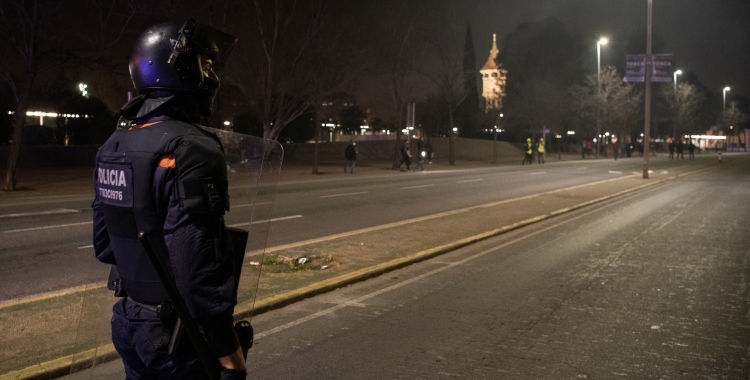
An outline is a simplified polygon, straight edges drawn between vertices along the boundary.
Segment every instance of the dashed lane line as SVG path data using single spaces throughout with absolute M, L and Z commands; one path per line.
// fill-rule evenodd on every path
M 259 224 L 287 220 L 301 218 L 304 216 L 302 215 L 291 215 L 293 216 L 289 216 L 269 219 L 237 224 L 227 225 L 227 227 L 238 227 Z
M 538 175 L 547 173 L 544 171 L 540 171 L 542 172 L 534 172 L 528 174 L 530 175 Z
M 466 183 L 482 181 L 484 180 L 480 178 L 478 179 L 472 179 L 468 180 L 458 181 L 455 183 Z
M 436 186 L 433 184 L 430 184 L 426 185 L 422 185 L 414 186 L 404 187 L 400 188 L 401 190 L 410 189 L 422 188 Z
M 366 192 L 358 192 L 352 193 L 338 194 L 330 195 L 320 196 L 320 198 L 328 198 L 339 197 L 348 196 L 366 194 L 370 192 L 368 191 L 364 191 Z
M 94 222 L 82 222 L 80 223 L 75 223 L 58 225 L 38 227 L 21 229 L 3 231 L 3 233 L 11 233 L 24 232 L 42 230 L 58 228 L 69 227 L 75 226 L 90 225 Z
M 17 213 L 0 215 L 0 218 L 8 218 L 21 217 L 34 216 L 53 215 L 60 214 L 77 213 L 81 212 L 78 210 L 60 208 L 62 209 L 57 209 L 37 212 Z

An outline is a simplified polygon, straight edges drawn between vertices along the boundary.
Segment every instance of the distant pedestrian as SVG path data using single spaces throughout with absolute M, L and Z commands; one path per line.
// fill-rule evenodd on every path
M 673 139 L 671 143 L 669 143 L 669 159 L 672 160 L 674 159 L 674 156 L 675 142 Z
M 683 154 L 684 149 L 684 145 L 682 140 L 680 140 L 677 142 L 676 151 L 676 155 L 675 159 L 681 158 L 679 159 L 684 159 L 684 152 Z
M 612 143 L 612 147 L 614 159 L 615 161 L 617 160 L 619 155 L 620 145 L 619 141 L 614 141 L 616 142 Z
M 410 171 L 410 165 L 411 161 L 410 159 L 411 155 L 408 148 L 408 145 L 405 144 L 401 146 L 400 151 L 401 155 L 401 159 L 398 166 L 400 171 L 401 169 L 401 165 L 405 163 L 406 165 L 407 171 Z
M 537 150 L 536 148 L 537 154 L 537 160 L 538 164 L 543 164 L 545 163 L 544 158 L 545 151 L 544 142 L 544 138 L 540 138 L 540 140 L 537 144 Z
M 526 142 L 524 145 L 524 159 L 522 165 L 525 165 L 527 162 L 529 165 L 533 164 L 533 146 L 531 138 L 527 138 Z
M 591 155 L 591 153 L 593 149 L 593 141 L 589 140 L 587 141 L 586 142 L 586 154 L 589 158 Z
M 424 171 L 424 165 L 426 158 L 426 152 L 422 150 L 418 152 L 418 159 L 417 170 Z
M 433 150 L 433 146 L 430 140 L 427 140 L 424 147 L 426 155 L 426 159 L 427 163 L 432 164 Z
M 344 173 L 347 173 L 347 170 L 350 170 L 351 174 L 354 174 L 356 164 L 357 156 L 358 151 L 356 147 L 356 143 L 354 140 L 350 140 L 350 144 L 345 148 L 346 165 L 344 169 Z
M 581 159 L 586 159 L 586 140 L 583 140 L 583 144 L 581 144 Z
M 692 141 L 691 139 L 688 145 L 689 158 L 690 160 L 694 160 L 695 158 L 694 154 L 695 150 L 696 147 Z

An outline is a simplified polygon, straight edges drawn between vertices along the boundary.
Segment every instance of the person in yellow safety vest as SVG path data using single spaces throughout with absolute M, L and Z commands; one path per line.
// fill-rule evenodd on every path
M 524 157 L 523 164 L 524 166 L 527 162 L 530 166 L 533 162 L 533 146 L 531 138 L 527 138 L 526 140 L 526 144 L 524 146 L 524 150 L 525 155 Z
M 537 145 L 537 160 L 539 164 L 544 164 L 544 155 L 545 151 L 544 142 L 544 138 L 540 138 L 540 140 L 538 144 Z

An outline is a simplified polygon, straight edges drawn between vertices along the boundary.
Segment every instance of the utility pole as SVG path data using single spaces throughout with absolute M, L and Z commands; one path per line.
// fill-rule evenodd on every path
M 643 141 L 643 170 L 642 179 L 648 179 L 649 177 L 650 133 L 651 115 L 651 80 L 653 67 L 652 46 L 652 0 L 648 0 L 647 33 L 647 48 L 645 68 L 646 72 L 645 85 L 645 123 Z
M 682 74 L 682 70 L 678 70 L 674 72 L 674 87 L 675 107 L 674 122 L 673 139 L 673 143 L 675 139 L 676 141 L 676 131 L 679 114 L 678 92 L 677 91 L 677 76 Z

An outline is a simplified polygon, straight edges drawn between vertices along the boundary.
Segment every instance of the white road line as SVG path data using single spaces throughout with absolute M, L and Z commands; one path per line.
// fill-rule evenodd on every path
M 86 225 L 94 223 L 92 222 L 80 222 L 82 223 L 77 223 L 58 225 L 40 227 L 21 229 L 4 231 L 4 233 L 8 233 L 23 232 L 41 230 L 68 227 Z
M 585 170 L 588 168 L 586 167 L 581 167 L 579 168 L 574 169 L 576 170 Z
M 399 188 L 402 190 L 407 189 L 423 188 L 426 187 L 430 187 L 434 186 L 434 184 L 428 184 L 430 185 L 425 185 L 413 186 Z
M 669 172 L 665 170 L 666 171 L 662 171 L 661 174 L 668 174 Z
M 86 245 L 88 246 L 83 246 L 77 248 L 79 249 L 85 249 L 92 248 L 95 246 L 91 245 Z
M 320 198 L 327 198 L 338 197 L 355 195 L 366 194 L 370 192 L 368 191 L 366 191 L 364 192 L 348 193 L 344 194 L 340 194 L 330 195 L 320 196 Z
M 263 205 L 270 204 L 273 202 L 263 202 L 259 203 L 252 204 L 234 205 L 230 205 L 231 210 L 232 209 L 237 208 L 251 207 L 259 205 Z
M 542 171 L 540 172 L 534 172 L 528 174 L 530 175 L 535 175 L 544 174 L 547 172 Z
M 622 174 L 622 171 L 610 171 L 607 173 L 612 174 Z
M 468 180 L 458 181 L 455 183 L 465 183 L 474 182 L 483 181 L 483 179 L 479 178 L 481 179 L 474 179 Z
M 80 210 L 66 209 L 62 208 L 60 209 L 51 210 L 36 212 L 20 213 L 0 215 L 0 218 L 5 218 L 20 217 L 31 216 L 52 215 L 59 214 L 76 213 L 80 213 Z
M 253 224 L 257 224 L 273 222 L 286 220 L 300 218 L 304 217 L 301 215 L 291 215 L 293 216 L 282 217 L 264 220 L 256 221 L 254 221 L 250 223 L 244 223 L 229 225 L 226 227 L 234 227 L 247 226 Z
M 322 316 L 328 315 L 338 310 L 352 306 L 363 305 L 367 300 L 439 273 L 449 269 L 463 265 L 478 258 L 482 257 L 494 252 L 555 228 L 590 215 L 600 211 L 599 209 L 595 209 L 539 230 L 530 233 L 526 235 L 504 243 L 473 255 L 423 274 L 357 298 L 293 321 L 259 333 L 255 335 L 255 339 L 263 338 L 268 336 L 308 322 Z

